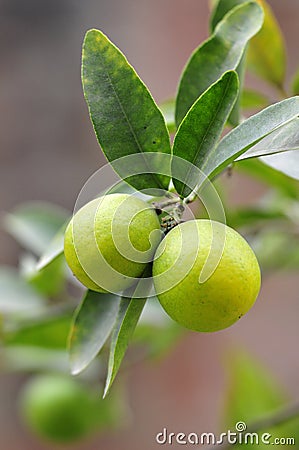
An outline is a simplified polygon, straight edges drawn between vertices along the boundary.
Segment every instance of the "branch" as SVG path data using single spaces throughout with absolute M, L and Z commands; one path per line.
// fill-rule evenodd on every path
M 254 433 L 262 430 L 266 430 L 289 421 L 299 415 L 299 400 L 298 402 L 288 406 L 275 412 L 268 416 L 266 416 L 249 425 L 244 432 L 239 434 Z M 220 447 L 223 450 L 228 450 L 236 446 L 235 444 L 231 444 L 226 441 L 223 444 L 217 445 L 209 448 L 209 450 L 218 450 Z

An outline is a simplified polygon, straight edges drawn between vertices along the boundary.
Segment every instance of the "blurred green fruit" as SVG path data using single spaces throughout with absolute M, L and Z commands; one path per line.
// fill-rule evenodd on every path
M 234 230 L 224 224 L 208 220 L 190 220 L 172 229 L 158 247 L 153 267 L 154 284 L 159 301 L 170 317 L 183 326 L 192 330 L 204 332 L 212 332 L 227 328 L 238 320 L 253 306 L 260 289 L 260 269 L 256 258 L 251 248 L 242 236 Z
M 119 292 L 133 285 L 142 274 L 148 262 L 150 262 L 161 239 L 160 224 L 156 212 L 150 205 L 135 197 L 127 194 L 111 194 L 91 201 L 79 210 L 74 216 L 66 229 L 64 249 L 67 262 L 75 276 L 88 288 L 100 292 Z
M 27 383 L 21 393 L 20 402 L 20 413 L 25 422 L 32 431 L 42 438 L 55 442 L 70 442 L 75 441 L 87 435 L 94 428 L 94 401 L 89 391 L 82 385 L 76 381 L 61 375 L 41 375 L 34 378 Z

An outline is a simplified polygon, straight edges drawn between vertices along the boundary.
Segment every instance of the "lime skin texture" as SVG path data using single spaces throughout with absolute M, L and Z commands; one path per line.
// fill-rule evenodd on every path
M 254 304 L 260 289 L 261 279 L 260 268 L 254 253 L 244 238 L 238 232 L 220 222 L 201 219 L 185 222 L 172 229 L 158 247 L 153 266 L 153 276 L 156 293 L 161 305 L 171 318 L 183 326 L 194 331 L 207 332 L 212 332 L 224 329 L 230 326 L 240 319 Z
M 95 403 L 92 395 L 85 387 L 76 381 L 62 375 L 52 374 L 39 375 L 30 380 L 25 386 L 21 392 L 19 403 L 20 413 L 26 425 L 36 434 L 41 438 L 50 441 L 60 443 L 67 443 L 75 441 L 89 434 L 95 425 Z
M 153 258 L 156 249 L 161 239 L 160 223 L 157 215 L 153 207 L 137 197 L 126 194 L 110 194 L 91 201 L 81 208 L 73 217 L 68 225 L 65 235 L 64 251 L 67 263 L 75 276 L 83 285 L 92 290 L 100 292 L 112 292 L 116 293 L 124 290 L 135 284 L 142 275 L 147 265 Z

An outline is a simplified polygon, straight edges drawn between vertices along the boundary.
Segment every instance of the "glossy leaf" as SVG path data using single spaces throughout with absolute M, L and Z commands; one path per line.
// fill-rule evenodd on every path
M 20 205 L 10 213 L 4 216 L 4 226 L 7 232 L 11 234 L 23 247 L 33 252 L 38 256 L 45 252 L 50 242 L 58 230 L 66 220 L 68 215 L 65 210 L 55 205 L 38 202 L 31 202 Z
M 241 101 L 241 105 L 243 109 L 261 109 L 269 105 L 270 104 L 270 100 L 263 94 L 254 90 L 248 89 L 244 89 L 242 93 Z
M 267 186 L 274 188 L 285 196 L 293 198 L 297 198 L 299 195 L 299 184 L 294 180 L 290 178 L 284 174 L 278 171 L 263 163 L 261 159 L 255 158 L 238 161 L 234 164 L 234 169 L 239 170 L 251 176 L 252 176 L 261 181 Z
M 50 264 L 64 252 L 64 236 L 68 221 L 67 220 L 60 228 L 51 240 L 49 240 L 48 245 L 44 252 L 42 253 L 40 258 L 37 263 L 36 269 L 41 270 L 45 268 Z
M 261 140 L 276 129 L 286 124 L 295 118 L 299 113 L 299 97 L 293 97 L 272 105 L 247 119 L 224 137 L 214 151 L 210 152 L 200 168 L 207 176 L 214 176 L 230 163 L 238 158 Z M 259 156 L 262 156 L 262 152 Z
M 238 75 L 233 71 L 229 71 L 206 91 L 202 95 L 194 104 L 182 122 L 174 140 L 173 154 L 188 161 L 200 169 L 211 151 L 213 151 L 221 135 L 222 131 L 234 104 L 238 94 Z M 186 174 L 180 169 L 181 176 L 181 181 L 174 179 L 173 182 L 178 193 L 183 197 L 187 197 L 192 190 L 191 182 L 192 176 L 192 166 L 186 166 Z M 177 160 L 175 160 L 173 165 L 177 164 Z
M 237 6 L 238 6 L 249 1 L 247 0 L 219 0 L 212 13 L 210 21 L 210 28 L 212 32 L 214 31 L 217 25 L 224 17 L 231 10 Z
M 241 111 L 243 96 L 243 87 L 245 74 L 247 54 L 247 50 L 248 44 L 247 44 L 242 57 L 236 69 L 239 79 L 240 86 L 239 89 L 239 94 L 230 116 L 229 118 L 229 122 L 232 126 L 236 126 L 240 123 L 241 119 Z M 248 2 L 248 0 L 219 0 L 216 7 L 213 12 L 211 19 L 210 27 L 213 32 L 217 25 L 225 16 L 228 13 L 234 8 L 238 6 Z
M 101 31 L 93 29 L 87 32 L 83 45 L 82 66 L 82 80 L 85 97 L 88 105 L 91 118 L 97 138 L 107 158 L 113 165 L 113 161 L 124 156 L 134 154 L 142 154 L 146 152 L 156 152 L 156 157 L 151 158 L 153 167 L 159 174 L 159 152 L 170 153 L 170 145 L 169 136 L 162 113 L 157 106 L 148 90 L 121 52 Z M 167 188 L 169 181 L 167 177 L 153 173 L 148 173 L 148 159 L 144 164 L 144 173 L 130 177 L 129 181 L 136 189 L 153 188 Z
M 217 26 L 213 35 L 198 48 L 194 51 L 184 70 L 180 82 L 176 102 L 176 122 L 178 126 L 189 109 L 201 94 L 227 71 L 235 69 L 238 65 L 242 56 L 248 40 L 260 29 L 263 19 L 262 9 L 254 2 L 249 2 L 235 8 L 227 14 L 223 20 Z
M 21 278 L 16 270 L 8 267 L 0 267 L 0 314 L 7 315 L 13 315 L 19 317 L 33 317 L 37 316 L 46 309 L 46 300 L 39 294 Z
M 75 312 L 69 338 L 69 347 L 71 370 L 72 374 L 77 374 L 84 370 L 97 355 L 103 347 L 113 328 L 117 315 L 120 298 L 113 294 L 103 294 L 88 290 L 81 304 Z
M 286 55 L 283 37 L 278 23 L 270 7 L 265 0 L 257 0 L 264 10 L 265 17 L 263 25 L 258 34 L 251 40 L 249 48 L 247 61 L 249 69 L 267 81 L 276 86 L 279 90 L 283 90 L 283 86 L 285 77 L 286 65 Z
M 106 396 L 116 376 L 133 334 L 147 299 L 147 293 L 143 292 L 144 298 L 140 298 L 137 294 L 140 284 L 136 288 L 132 288 L 126 291 L 120 302 L 119 307 L 118 314 L 111 338 L 111 343 L 109 356 L 108 369 L 104 392 L 104 397 Z M 148 285 L 146 289 L 151 289 Z

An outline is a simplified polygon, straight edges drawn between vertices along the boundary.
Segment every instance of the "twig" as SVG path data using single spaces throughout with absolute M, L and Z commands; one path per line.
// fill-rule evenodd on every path
M 298 402 L 279 410 L 268 416 L 264 417 L 249 425 L 244 432 L 239 434 L 254 433 L 262 430 L 266 430 L 289 421 L 299 415 L 299 400 Z M 223 450 L 227 450 L 232 448 L 236 445 L 229 443 L 227 441 L 222 444 L 217 445 L 209 447 L 205 450 L 217 450 L 220 448 Z

